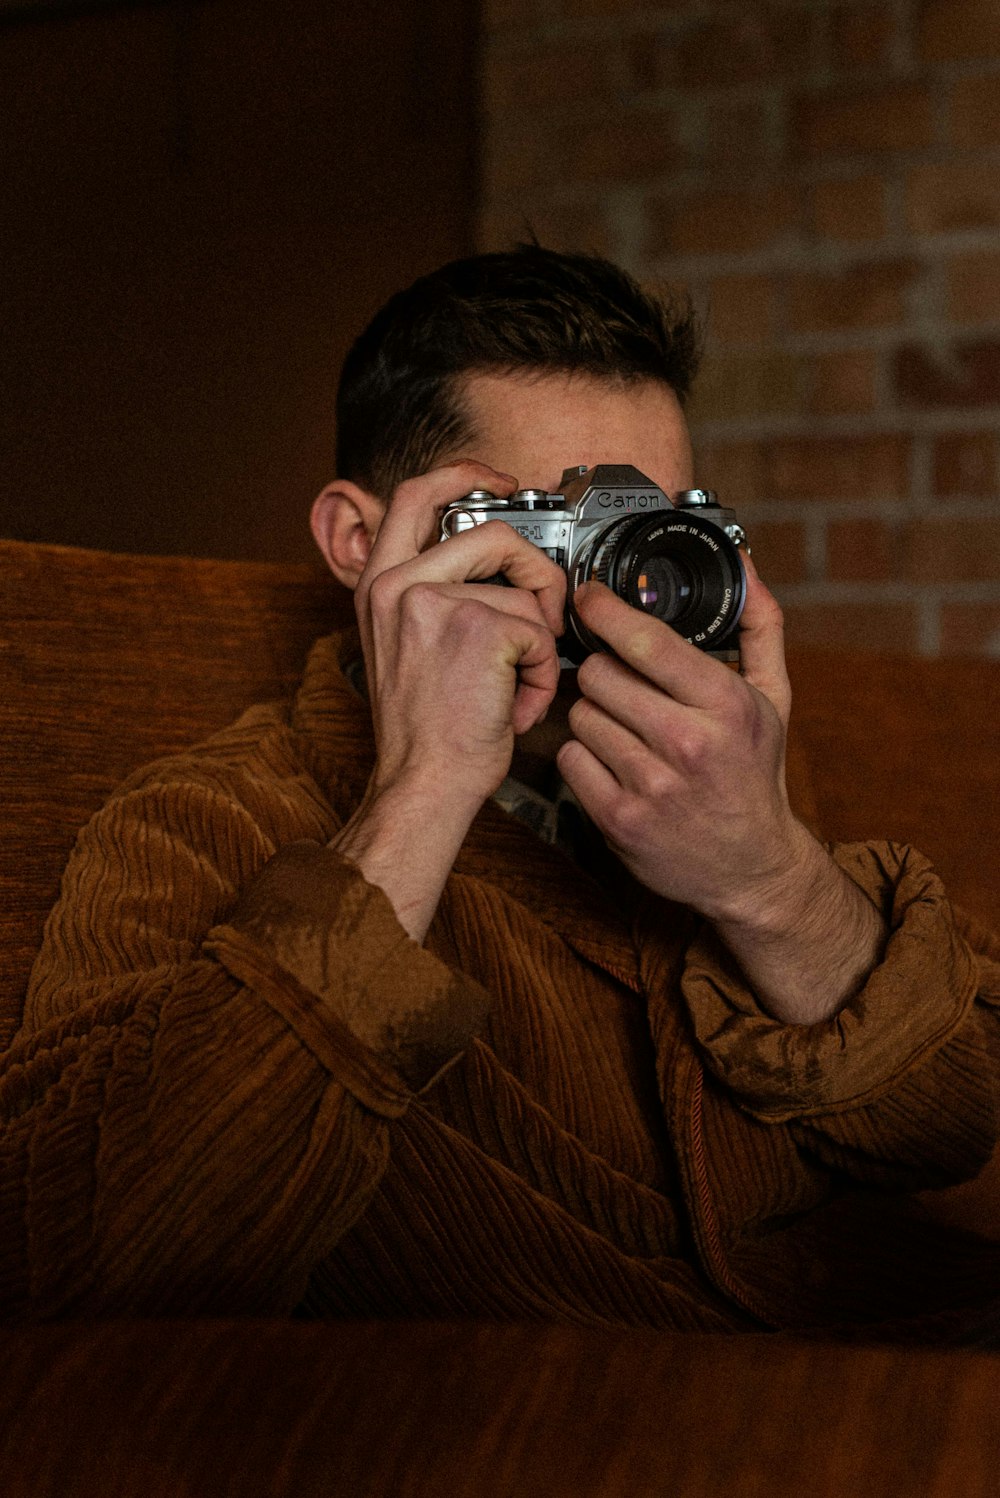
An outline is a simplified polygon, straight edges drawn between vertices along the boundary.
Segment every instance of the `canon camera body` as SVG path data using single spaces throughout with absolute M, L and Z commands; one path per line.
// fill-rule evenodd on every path
M 578 665 L 588 653 L 608 648 L 576 618 L 571 602 L 575 589 L 590 578 L 603 582 L 625 601 L 668 624 L 695 646 L 723 660 L 738 660 L 737 628 L 745 599 L 746 578 L 741 553 L 747 539 L 732 510 L 720 507 L 712 490 L 682 490 L 670 497 L 631 465 L 599 465 L 590 470 L 580 467 L 566 469 L 557 493 L 525 488 L 504 499 L 478 489 L 444 508 L 441 524 L 442 541 L 489 520 L 501 519 L 549 555 L 566 572 L 568 584 L 566 629 L 560 645 L 564 665 Z

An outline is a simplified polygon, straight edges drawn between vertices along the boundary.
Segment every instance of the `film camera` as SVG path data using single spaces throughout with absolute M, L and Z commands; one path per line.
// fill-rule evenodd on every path
M 567 468 L 556 493 L 524 488 L 502 500 L 485 490 L 475 490 L 444 508 L 441 523 L 441 540 L 488 521 L 500 518 L 552 557 L 567 573 L 569 600 L 578 585 L 593 578 L 605 583 L 622 599 L 668 624 L 697 647 L 722 660 L 737 660 L 736 629 L 745 600 L 745 574 L 740 554 L 746 537 L 732 510 L 720 507 L 712 490 L 682 490 L 670 497 L 629 464 Z M 581 624 L 569 602 L 561 648 L 563 665 L 578 665 L 588 653 L 607 648 Z

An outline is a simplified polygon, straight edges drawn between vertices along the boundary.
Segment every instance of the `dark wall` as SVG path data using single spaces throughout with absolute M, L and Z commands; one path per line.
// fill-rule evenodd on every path
M 340 5 L 328 0 L 206 0 L 0 20 L 3 158 L 0 344 L 0 535 L 128 550 L 287 559 L 310 554 L 304 523 L 311 499 L 332 472 L 334 382 L 341 357 L 355 331 L 389 292 L 430 266 L 473 247 L 475 0 L 397 0 L 387 7 Z

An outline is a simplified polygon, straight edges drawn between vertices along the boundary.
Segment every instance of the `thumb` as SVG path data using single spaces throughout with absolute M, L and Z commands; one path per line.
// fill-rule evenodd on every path
M 751 558 L 744 552 L 743 557 L 746 574 L 746 599 L 740 622 L 740 675 L 772 702 L 783 722 L 787 724 L 791 703 L 791 691 L 785 663 L 783 615 L 778 602 L 762 582 Z

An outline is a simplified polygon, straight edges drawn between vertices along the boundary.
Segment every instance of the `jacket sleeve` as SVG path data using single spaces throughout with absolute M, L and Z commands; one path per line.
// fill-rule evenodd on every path
M 389 1125 L 465 1046 L 484 1015 L 487 995 L 408 939 L 385 896 L 320 840 L 283 842 L 278 816 L 255 816 L 256 788 L 233 777 L 201 776 L 186 784 L 148 780 L 115 798 L 80 835 L 33 971 L 21 1032 L 0 1066 L 0 1289 L 8 1318 L 90 1314 L 267 1314 L 293 1309 L 312 1269 L 363 1210 L 387 1165 Z
M 881 910 L 889 935 L 883 959 L 858 994 L 833 1018 L 812 1026 L 787 1026 L 771 1018 L 758 1006 L 738 967 L 709 928 L 702 929 L 688 950 L 681 986 L 703 1062 L 745 1111 L 764 1123 L 788 1125 L 800 1146 L 826 1165 L 865 1183 L 913 1190 L 969 1178 L 985 1164 L 997 1140 L 1000 1105 L 1000 943 L 957 919 L 929 862 L 913 849 L 890 844 L 855 844 L 831 849 L 836 861 Z

